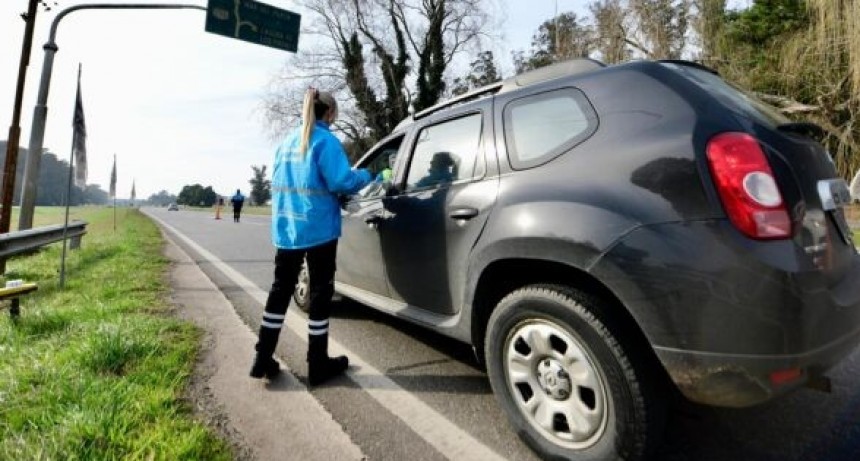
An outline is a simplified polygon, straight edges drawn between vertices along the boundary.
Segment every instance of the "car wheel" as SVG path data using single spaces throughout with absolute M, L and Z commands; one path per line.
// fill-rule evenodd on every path
M 616 327 L 604 313 L 606 305 L 597 299 L 577 290 L 561 286 L 537 285 L 516 290 L 500 301 L 490 318 L 484 347 L 489 378 L 494 392 L 520 437 L 542 456 L 551 459 L 597 460 L 638 460 L 646 456 L 662 433 L 666 407 L 658 398 L 658 380 L 649 378 L 648 361 L 637 359 L 638 349 L 620 327 Z
M 310 281 L 308 268 L 306 260 L 304 261 L 301 268 L 296 286 L 293 295 L 294 300 L 299 309 L 306 313 L 308 312 L 309 296 L 309 285 Z

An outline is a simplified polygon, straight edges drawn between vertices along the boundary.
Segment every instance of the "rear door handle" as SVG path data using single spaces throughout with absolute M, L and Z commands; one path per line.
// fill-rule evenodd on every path
M 479 210 L 475 208 L 471 207 L 463 207 L 454 209 L 449 213 L 449 217 L 453 219 L 467 220 L 471 219 L 475 217 L 479 214 Z

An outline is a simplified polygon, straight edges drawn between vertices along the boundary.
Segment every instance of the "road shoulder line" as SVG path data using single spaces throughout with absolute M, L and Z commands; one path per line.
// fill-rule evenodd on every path
M 329 350 L 334 355 L 346 354 L 350 359 L 351 365 L 348 376 L 375 400 L 448 459 L 455 460 L 472 459 L 486 461 L 506 459 L 446 418 L 434 409 L 401 387 L 354 352 L 349 350 L 334 339 L 329 339 Z M 261 305 L 265 305 L 268 294 L 240 273 L 176 229 L 159 218 L 148 213 L 149 217 L 195 251 L 207 262 L 211 264 Z M 288 309 L 287 318 L 284 325 L 295 333 L 302 341 L 306 342 L 306 321 L 292 309 Z
M 253 356 L 253 346 L 257 338 L 236 314 L 232 305 L 190 257 L 165 233 L 166 246 L 165 253 L 173 263 L 171 274 L 172 298 L 179 308 L 181 317 L 192 321 L 207 332 L 206 346 L 195 373 L 204 381 L 202 385 L 226 414 L 230 426 L 240 434 L 244 446 L 250 450 L 258 460 L 282 460 L 287 452 L 292 459 L 327 461 L 332 459 L 363 460 L 365 456 L 327 411 L 288 370 L 271 383 L 252 379 L 247 375 Z

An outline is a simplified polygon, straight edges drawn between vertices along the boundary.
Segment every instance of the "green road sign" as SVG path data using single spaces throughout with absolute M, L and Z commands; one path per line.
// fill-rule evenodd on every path
M 205 31 L 288 51 L 296 52 L 297 48 L 301 16 L 293 12 L 273 7 L 269 5 L 252 0 L 208 0 Z

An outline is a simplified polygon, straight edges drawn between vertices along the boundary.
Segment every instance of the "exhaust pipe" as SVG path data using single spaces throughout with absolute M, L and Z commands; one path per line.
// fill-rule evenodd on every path
M 811 375 L 805 384 L 805 387 L 811 389 L 826 393 L 832 393 L 832 387 L 831 380 L 829 377 L 822 375 Z

